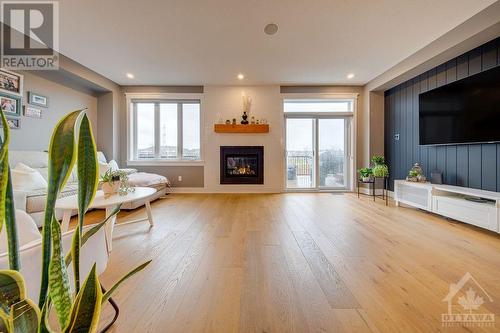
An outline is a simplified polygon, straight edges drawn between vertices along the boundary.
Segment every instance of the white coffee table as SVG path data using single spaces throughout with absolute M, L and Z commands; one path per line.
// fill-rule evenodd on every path
M 145 202 L 147 217 L 131 221 L 125 222 L 126 223 L 133 223 L 148 220 L 150 225 L 154 225 L 149 198 L 156 193 L 156 190 L 152 188 L 142 187 L 136 187 L 134 192 L 131 192 L 125 195 L 114 194 L 106 197 L 101 190 L 97 191 L 96 195 L 89 208 L 104 208 L 106 211 L 106 218 L 120 205 L 124 203 L 139 200 L 145 200 Z M 68 230 L 71 217 L 73 211 L 78 209 L 77 195 L 72 195 L 57 200 L 55 208 L 63 211 L 63 219 L 61 225 L 62 233 Z M 112 249 L 112 237 L 116 219 L 116 215 L 109 219 L 105 226 L 107 243 L 109 253 Z

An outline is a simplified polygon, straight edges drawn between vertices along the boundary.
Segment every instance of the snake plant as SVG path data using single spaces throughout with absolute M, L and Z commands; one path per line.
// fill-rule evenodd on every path
M 64 333 L 83 332 L 97 332 L 102 306 L 121 283 L 147 266 L 149 261 L 137 267 L 122 278 L 107 292 L 103 293 L 96 270 L 95 264 L 82 284 L 80 274 L 80 249 L 89 238 L 105 225 L 107 219 L 83 233 L 83 218 L 95 195 L 98 184 L 98 164 L 95 144 L 90 123 L 85 110 L 71 112 L 60 120 L 53 132 L 49 149 L 49 170 L 47 198 L 42 235 L 42 263 L 40 297 L 37 304 L 26 297 L 24 278 L 19 272 L 21 264 L 16 226 L 11 177 L 8 160 L 9 130 L 5 116 L 0 109 L 4 137 L 0 137 L 0 232 L 7 232 L 9 263 L 9 270 L 0 270 L 0 332 L 15 333 L 38 333 L 55 332 L 48 320 L 51 311 L 55 312 L 59 325 L 59 331 Z M 60 226 L 55 217 L 55 204 L 61 190 L 65 185 L 75 165 L 78 173 L 78 225 L 74 230 L 70 253 L 63 253 Z M 74 273 L 73 294 L 67 269 L 71 263 Z M 119 213 L 117 208 L 111 216 Z

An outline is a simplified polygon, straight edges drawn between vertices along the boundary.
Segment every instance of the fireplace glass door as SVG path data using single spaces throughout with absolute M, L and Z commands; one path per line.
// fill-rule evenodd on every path
M 254 154 L 242 156 L 240 155 L 230 155 L 226 156 L 226 172 L 227 176 L 234 177 L 257 177 L 258 169 L 258 155 Z
M 264 184 L 264 146 L 220 146 L 220 184 Z

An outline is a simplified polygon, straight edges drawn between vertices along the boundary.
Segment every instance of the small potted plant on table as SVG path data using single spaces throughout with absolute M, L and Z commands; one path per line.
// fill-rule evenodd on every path
M 105 195 L 111 195 L 116 193 L 119 191 L 121 184 L 121 175 L 120 171 L 115 171 L 110 169 L 108 170 L 107 170 L 105 174 L 101 177 L 102 189 Z

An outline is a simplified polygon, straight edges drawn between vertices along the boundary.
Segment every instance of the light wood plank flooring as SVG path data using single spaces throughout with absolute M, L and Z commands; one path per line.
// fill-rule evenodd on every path
M 108 270 L 102 277 L 103 284 L 108 287 L 131 268 L 147 259 L 153 259 L 152 265 L 128 282 L 117 293 L 115 299 L 120 304 L 121 315 L 111 332 L 259 332 L 492 332 L 500 329 L 500 318 L 497 319 L 497 327 L 442 328 L 440 317 L 447 309 L 443 299 L 449 291 L 449 284 L 457 282 L 466 272 L 470 272 L 495 301 L 483 304 L 484 309 L 500 316 L 500 236 L 413 209 L 383 205 L 380 199 L 374 204 L 369 197 L 357 198 L 351 194 L 306 194 L 223 194 L 219 195 L 175 194 L 152 204 L 156 225 L 150 229 L 147 222 L 116 227 Z M 88 213 L 88 222 L 94 221 L 104 214 L 101 210 Z M 122 217 L 134 218 L 145 212 L 140 209 L 130 213 L 121 213 Z M 107 308 L 102 321 L 110 319 L 111 312 Z

